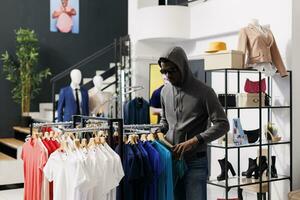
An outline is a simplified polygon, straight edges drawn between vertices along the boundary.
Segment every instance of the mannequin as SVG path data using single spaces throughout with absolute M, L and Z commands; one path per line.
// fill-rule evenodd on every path
M 95 77 L 94 75 L 93 81 L 94 87 L 90 90 L 89 91 L 89 97 L 90 113 L 94 116 L 99 116 L 108 117 L 109 113 L 111 98 L 112 98 L 112 94 L 108 92 L 103 92 L 102 89 L 103 84 L 103 80 L 102 76 L 100 76 L 96 75 Z
M 264 27 L 259 24 L 259 20 L 254 18 L 250 22 L 248 26 L 241 29 L 239 35 L 238 50 L 242 51 L 245 55 L 244 60 L 245 58 L 245 67 L 257 69 L 258 71 L 263 72 L 267 76 L 271 76 L 275 75 L 277 71 L 279 72 L 282 77 L 284 77 L 288 75 L 274 37 L 270 29 Z
M 260 26 L 259 21 L 258 19 L 255 18 L 251 19 L 250 25 L 251 24 L 255 26 Z
M 76 87 L 74 88 L 80 87 L 80 84 L 82 79 L 82 75 L 80 70 L 76 69 L 75 69 L 73 70 L 72 70 L 70 74 L 71 80 L 71 86 Z
M 87 90 L 84 88 L 80 86 L 81 80 L 82 78 L 81 71 L 77 69 L 73 69 L 70 74 L 71 82 L 70 86 L 62 88 L 60 91 L 60 95 L 59 96 L 57 112 L 58 116 L 58 121 L 71 121 L 73 115 L 89 115 L 89 107 L 88 103 L 89 103 Z

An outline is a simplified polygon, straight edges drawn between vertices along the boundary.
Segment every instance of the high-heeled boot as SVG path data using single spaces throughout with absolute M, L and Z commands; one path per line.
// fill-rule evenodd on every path
M 220 181 L 225 180 L 226 177 L 228 177 L 228 170 L 230 170 L 232 175 L 235 176 L 236 174 L 231 163 L 228 160 L 227 163 L 227 170 L 225 173 L 225 158 L 223 159 L 219 159 L 218 161 L 220 165 L 221 169 L 221 173 L 218 177 L 217 175 L 217 180 Z
M 255 169 L 255 173 L 254 175 L 255 179 L 258 179 L 259 176 L 263 176 L 261 175 L 265 172 L 264 171 L 268 169 L 267 159 L 266 156 L 261 156 L 259 160 L 259 163 L 256 170 Z M 261 166 L 261 170 L 260 168 L 259 166 Z
M 247 171 L 243 172 L 242 171 L 242 176 L 246 176 L 247 178 L 251 178 L 253 173 L 253 171 L 254 173 L 256 169 L 257 171 L 257 166 L 256 159 L 249 158 L 248 161 L 249 159 L 248 167 Z
M 272 156 L 271 158 L 272 162 L 271 167 L 271 178 L 278 178 L 277 170 L 275 165 L 276 163 L 276 156 Z M 267 177 L 268 175 L 268 169 L 267 171 Z

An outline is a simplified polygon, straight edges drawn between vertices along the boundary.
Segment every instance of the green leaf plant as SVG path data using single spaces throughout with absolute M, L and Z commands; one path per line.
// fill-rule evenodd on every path
M 40 90 L 40 85 L 44 79 L 51 75 L 50 69 L 48 68 L 44 70 L 38 70 L 39 50 L 38 38 L 34 30 L 20 28 L 19 30 L 15 31 L 16 37 L 16 48 L 15 57 L 11 56 L 7 51 L 1 55 L 1 59 L 3 63 L 3 72 L 7 80 L 12 83 L 13 89 L 11 90 L 12 98 L 15 102 L 21 105 L 22 116 L 26 116 L 30 111 L 30 104 L 31 100 L 35 98 L 39 94 Z

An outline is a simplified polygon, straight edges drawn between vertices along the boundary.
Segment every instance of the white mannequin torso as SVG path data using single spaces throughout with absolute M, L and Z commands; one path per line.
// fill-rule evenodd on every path
M 109 114 L 110 105 L 112 94 L 108 92 L 99 91 L 99 89 L 95 87 L 89 90 L 89 104 L 90 112 L 92 115 L 103 114 L 106 116 Z
M 110 103 L 112 95 L 112 94 L 108 92 L 104 92 L 101 90 L 103 85 L 103 78 L 100 76 L 95 76 L 93 79 L 94 87 L 90 90 L 89 91 L 89 104 L 90 112 L 92 115 L 103 114 L 106 116 L 109 114 Z

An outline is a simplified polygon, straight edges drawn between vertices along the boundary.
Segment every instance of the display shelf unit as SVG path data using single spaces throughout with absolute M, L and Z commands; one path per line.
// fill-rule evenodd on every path
M 227 147 L 229 149 L 245 148 L 252 147 L 259 147 L 260 145 L 261 144 L 257 142 L 255 143 L 251 143 L 240 145 L 236 145 L 232 143 L 229 143 Z M 262 146 L 266 146 L 279 145 L 286 144 L 290 144 L 292 143 L 288 140 L 280 140 L 282 141 L 275 142 L 267 141 L 263 141 L 261 145 Z M 225 144 L 211 143 L 207 145 L 209 146 L 209 147 L 225 149 L 226 147 L 226 145 Z
M 228 150 L 233 149 L 237 149 L 237 177 L 233 177 L 231 178 L 225 177 L 225 180 L 221 181 L 215 180 L 208 180 L 207 182 L 208 184 L 224 188 L 225 190 L 225 199 L 228 200 L 228 193 L 231 188 L 238 188 L 238 193 L 242 192 L 241 187 L 251 185 L 259 185 L 259 194 L 263 194 L 262 192 L 263 184 L 273 182 L 288 180 L 290 183 L 290 190 L 292 191 L 292 148 L 292 118 L 292 71 L 288 71 L 289 75 L 289 82 L 290 90 L 289 88 L 290 100 L 289 105 L 277 105 L 263 106 L 261 102 L 263 94 L 259 93 L 260 102 L 258 107 L 227 107 L 228 85 L 228 75 L 236 74 L 237 78 L 237 93 L 241 93 L 240 83 L 240 79 L 241 74 L 248 73 L 254 73 L 258 74 L 259 84 L 262 79 L 262 73 L 254 69 L 219 69 L 215 70 L 207 70 L 205 73 L 205 83 L 208 77 L 207 73 L 212 73 L 216 72 L 220 73 L 224 73 L 225 79 L 224 87 L 225 91 L 225 98 L 224 109 L 227 116 L 229 110 L 237 110 L 237 117 L 240 118 L 240 112 L 250 109 L 256 109 L 260 112 L 258 112 L 260 136 L 256 143 L 252 143 L 240 145 L 233 144 L 228 142 L 228 133 L 225 134 L 225 140 L 222 144 L 214 143 L 208 144 L 208 148 L 217 148 L 225 150 L 225 172 L 228 168 L 227 164 L 228 158 Z M 271 123 L 272 109 L 289 109 L 290 119 L 289 136 L 288 140 L 284 139 L 280 141 L 276 142 L 267 141 L 263 140 L 263 129 L 262 120 L 264 115 L 263 110 L 267 110 L 267 121 Z M 249 148 L 251 147 L 258 147 L 259 151 L 259 157 L 263 156 L 262 155 L 262 148 L 266 147 L 268 151 L 267 159 L 268 161 L 268 176 L 264 175 L 259 177 L 258 179 L 252 178 L 240 177 L 241 173 L 240 163 L 241 161 L 241 154 L 240 150 L 243 148 Z M 271 169 L 270 158 L 272 153 L 271 151 L 273 145 L 289 145 L 290 157 L 290 171 L 289 175 L 280 175 L 276 178 L 271 178 Z M 267 77 L 268 86 L 267 89 L 267 93 L 272 96 L 270 88 L 271 82 L 271 78 Z M 268 184 L 268 200 L 272 200 L 271 184 Z M 258 199 L 261 200 L 263 195 L 258 195 Z M 259 163 L 259 172 L 262 166 Z M 261 92 L 261 85 L 259 85 L 260 90 Z M 242 196 L 239 193 L 238 196 Z
M 228 179 L 228 187 L 229 189 L 234 188 L 251 185 L 255 185 L 260 183 L 260 179 L 251 178 L 241 177 L 231 177 L 229 178 Z M 278 175 L 278 177 L 276 178 L 268 178 L 267 176 L 263 176 L 262 179 L 262 183 L 274 182 L 279 181 L 285 180 L 289 180 L 291 178 L 288 176 L 282 175 Z M 221 187 L 226 188 L 226 181 L 211 180 L 210 179 L 209 184 Z
M 239 109 L 288 109 L 291 107 L 289 106 L 262 106 L 261 108 L 257 107 L 227 107 L 228 110 L 234 109 L 238 110 Z

